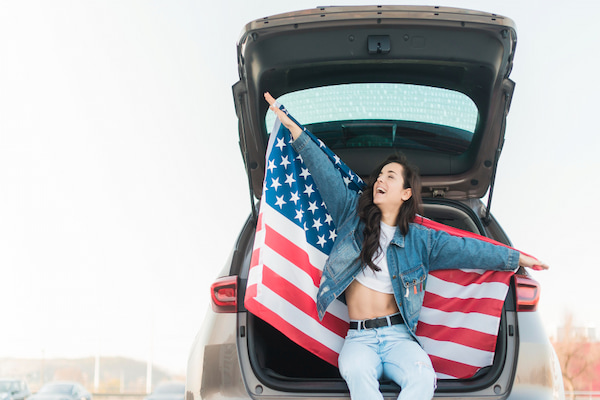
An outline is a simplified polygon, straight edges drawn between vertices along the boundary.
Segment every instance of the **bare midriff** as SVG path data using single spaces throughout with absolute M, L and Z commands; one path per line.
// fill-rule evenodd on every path
M 369 288 L 354 280 L 346 290 L 345 295 L 349 313 L 350 320 L 361 320 L 381 317 L 397 313 L 399 310 L 393 294 L 382 293 Z

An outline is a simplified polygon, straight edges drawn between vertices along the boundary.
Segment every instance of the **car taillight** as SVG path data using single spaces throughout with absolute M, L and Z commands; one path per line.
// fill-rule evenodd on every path
M 237 296 L 238 276 L 229 276 L 218 278 L 211 286 L 212 310 L 218 313 L 233 313 L 237 311 Z
M 515 275 L 516 280 L 517 304 L 517 311 L 536 311 L 539 300 L 541 287 L 539 283 L 529 276 L 521 275 Z

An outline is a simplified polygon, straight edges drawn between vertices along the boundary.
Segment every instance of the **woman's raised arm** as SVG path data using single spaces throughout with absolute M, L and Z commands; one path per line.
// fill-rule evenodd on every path
M 265 100 L 269 103 L 270 107 L 269 107 L 272 111 L 276 113 L 277 116 L 281 122 L 291 133 L 293 141 L 299 137 L 303 130 L 295 123 L 290 119 L 286 113 L 273 104 L 277 101 L 270 95 L 269 91 L 264 93 Z

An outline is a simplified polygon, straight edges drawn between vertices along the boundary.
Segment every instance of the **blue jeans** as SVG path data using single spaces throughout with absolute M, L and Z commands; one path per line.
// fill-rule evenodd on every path
M 414 400 L 426 399 L 430 400 L 433 396 L 436 385 L 436 377 L 429 357 L 412 336 L 404 324 L 400 324 L 373 329 L 349 330 L 338 359 L 339 369 L 349 388 L 352 400 L 369 400 L 384 399 L 379 389 L 379 378 L 391 379 L 402 388 L 398 398 Z

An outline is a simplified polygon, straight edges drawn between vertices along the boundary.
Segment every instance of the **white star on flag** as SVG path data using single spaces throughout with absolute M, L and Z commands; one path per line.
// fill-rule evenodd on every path
M 312 184 L 310 185 L 305 185 L 305 191 L 302 193 L 304 193 L 308 196 L 306 197 L 311 197 L 309 196 L 316 191 L 313 189 L 313 185 Z
M 288 160 L 288 156 L 283 156 L 280 165 L 283 165 L 286 170 L 288 166 L 289 165 L 292 163 Z
M 278 144 L 274 145 L 280 149 L 280 152 L 286 145 L 283 138 L 279 138 L 277 139 L 277 143 Z
M 313 201 L 315 202 L 309 202 L 309 206 L 308 210 L 315 214 L 315 211 L 318 210 L 318 206 L 316 205 L 317 201 Z
M 300 197 L 298 195 L 298 191 L 291 193 L 290 201 L 294 202 L 295 205 L 297 205 L 297 203 L 300 199 Z
M 290 185 L 289 186 L 291 187 L 296 180 L 295 181 L 294 176 L 292 172 L 290 175 L 286 174 L 286 178 L 285 183 Z
M 271 187 L 275 189 L 276 192 L 277 190 L 281 185 L 279 182 L 279 177 L 275 178 L 272 178 L 272 182 Z

